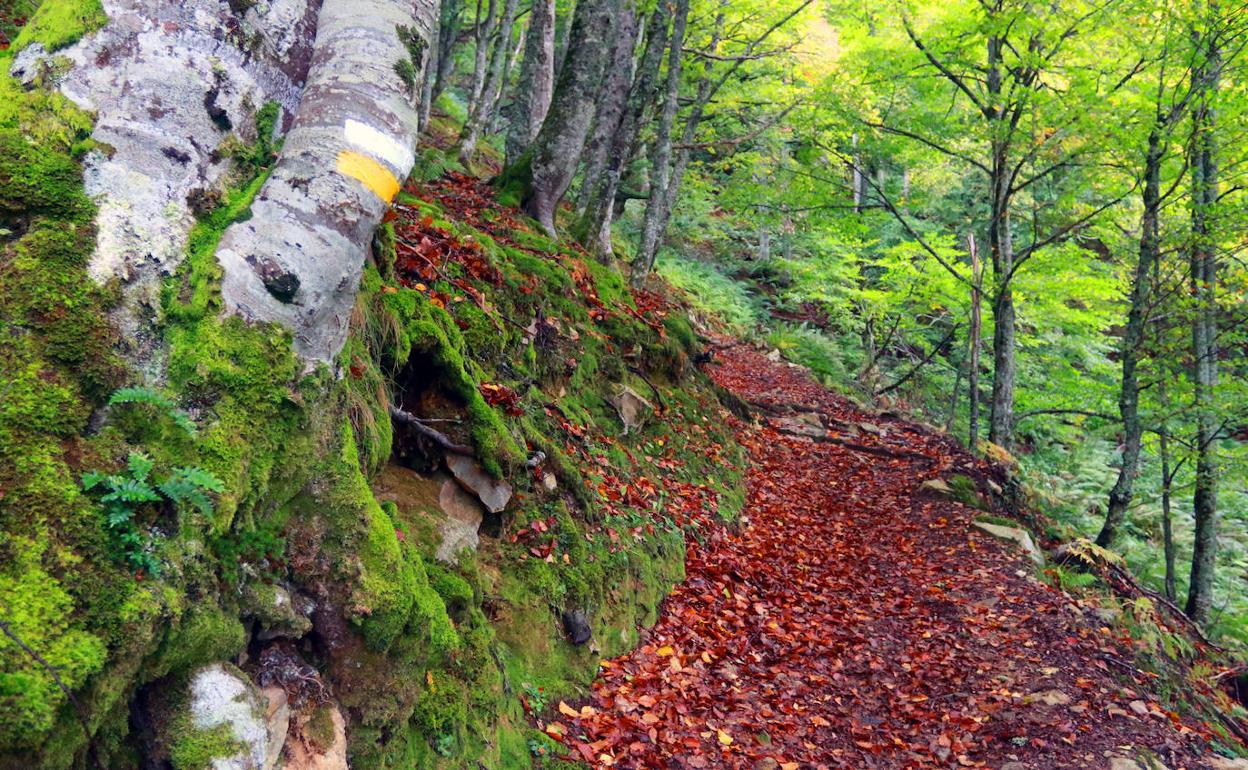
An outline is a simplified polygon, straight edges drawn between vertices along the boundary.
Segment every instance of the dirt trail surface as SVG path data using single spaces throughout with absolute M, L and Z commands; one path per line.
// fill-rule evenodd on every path
M 561 704 L 567 745 L 592 765 L 626 768 L 983 768 L 1016 770 L 1135 767 L 1114 762 L 1147 749 L 1162 759 L 1170 770 L 1203 768 L 1206 729 L 1168 712 L 1147 693 L 1144 677 L 1130 670 L 1132 640 L 1102 624 L 1088 609 L 1037 579 L 1028 558 L 971 527 L 976 510 L 922 493 L 921 482 L 965 472 L 982 479 L 986 469 L 948 440 L 901 421 L 868 417 L 812 382 L 803 372 L 739 345 L 720 352 L 710 372 L 718 383 L 759 408 L 762 425 L 742 429 L 752 459 L 745 527 L 715 530 L 688 551 L 688 578 L 670 597 L 660 621 L 636 652 L 604 664 L 591 701 L 580 708 Z M 836 443 L 792 435 L 825 420 Z

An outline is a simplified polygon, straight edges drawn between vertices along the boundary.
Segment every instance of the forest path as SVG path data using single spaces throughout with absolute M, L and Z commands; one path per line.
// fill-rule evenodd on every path
M 923 481 L 963 473 L 982 478 L 987 468 L 948 439 L 899 420 L 870 417 L 813 382 L 804 371 L 772 360 L 742 344 L 722 350 L 709 371 L 716 382 L 758 407 L 763 425 L 741 429 L 752 462 L 744 527 L 719 529 L 689 548 L 686 582 L 676 588 L 642 647 L 607 663 L 594 687 L 596 702 L 577 711 L 561 703 L 570 746 L 593 765 L 629 768 L 986 768 L 1016 770 L 1131 768 L 1115 760 L 1151 750 L 1171 770 L 1203 768 L 1201 728 L 1164 711 L 1130 667 L 1132 640 L 1102 625 L 1088 609 L 1038 579 L 1028 558 L 972 528 L 976 510 L 920 492 Z M 857 436 L 836 432 L 850 446 L 791 435 L 809 409 L 822 414 L 829 425 L 868 424 Z

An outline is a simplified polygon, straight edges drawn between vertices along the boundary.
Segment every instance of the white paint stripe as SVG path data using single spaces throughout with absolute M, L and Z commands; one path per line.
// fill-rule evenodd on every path
M 349 144 L 356 148 L 390 164 L 401 176 L 409 173 L 414 164 L 414 155 L 408 147 L 373 127 L 353 119 L 348 119 L 344 128 L 344 137 Z

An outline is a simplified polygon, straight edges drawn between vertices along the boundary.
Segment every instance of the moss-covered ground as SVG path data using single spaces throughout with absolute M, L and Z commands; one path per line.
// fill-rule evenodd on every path
M 176 687 L 199 665 L 234 660 L 254 675 L 257 615 L 245 598 L 282 583 L 313 597 L 320 609 L 301 651 L 329 685 L 348 718 L 352 767 L 514 768 L 553 764 L 557 746 L 536 729 L 534 717 L 584 692 L 601 656 L 629 648 L 683 570 L 684 542 L 713 517 L 732 519 L 741 505 L 741 456 L 713 390 L 688 362 L 698 342 L 680 307 L 661 296 L 632 296 L 619 274 L 547 239 L 497 204 L 476 180 L 453 176 L 409 189 L 378 237 L 339 366 L 308 372 L 292 353 L 288 332 L 221 317 L 214 246 L 226 226 L 245 217 L 275 148 L 228 144 L 239 168 L 187 243 L 187 260 L 166 285 L 160 315 L 163 359 L 143 377 L 117 356 L 109 315 L 120 293 L 88 278 L 95 206 L 83 195 L 81 159 L 91 148 L 91 118 L 45 87 L 24 91 L 8 77 L 8 54 L 0 59 L 0 630 L 0 766 L 137 768 L 151 749 L 145 693 Z M 512 504 L 477 551 L 450 565 L 436 561 L 436 511 L 379 504 L 369 482 L 411 437 L 395 436 L 390 404 L 437 411 L 455 440 L 469 444 L 485 469 L 517 489 Z M 122 473 L 136 451 L 151 460 L 153 479 L 189 468 L 221 482 L 208 508 L 163 498 L 133 502 L 124 526 L 111 522 L 98 493 L 82 488 L 86 472 Z M 37 40 L 54 50 L 104 22 L 97 3 L 65 4 L 68 16 L 37 15 L 16 37 L 15 49 Z M 176 766 L 196 766 L 223 741 L 221 735 L 194 735 L 164 750 Z M 659 408 L 627 433 L 610 400 L 626 386 Z M 572 645 L 561 627 L 564 612 L 583 613 L 594 633 L 589 644 Z M 109 407 L 110 396 L 123 386 L 139 386 L 151 397 Z M 540 452 L 546 457 L 535 471 L 525 463 Z

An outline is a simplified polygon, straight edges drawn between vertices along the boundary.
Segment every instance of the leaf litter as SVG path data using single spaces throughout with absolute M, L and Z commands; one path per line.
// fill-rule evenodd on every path
M 545 729 L 577 758 L 596 767 L 637 768 L 997 768 L 1014 761 L 1021 768 L 1101 768 L 1135 748 L 1150 750 L 1173 770 L 1198 767 L 1212 733 L 1207 725 L 1168 711 L 1150 694 L 1147 674 L 1113 664 L 1133 660 L 1133 640 L 1101 623 L 1073 598 L 1039 580 L 1025 557 L 972 530 L 974 509 L 920 492 L 922 482 L 960 472 L 983 480 L 997 471 L 969 455 L 952 440 L 896 419 L 867 416 L 802 373 L 743 345 L 727 343 L 709 372 L 716 382 L 766 413 L 814 412 L 831 425 L 865 424 L 852 442 L 834 443 L 779 432 L 773 420 L 739 427 L 739 438 L 751 456 L 746 513 L 737 529 L 705 522 L 701 537 L 689 543 L 686 581 L 668 598 L 659 621 L 635 652 L 603 663 L 590 700 L 578 707 L 560 703 L 561 722 Z

